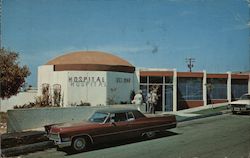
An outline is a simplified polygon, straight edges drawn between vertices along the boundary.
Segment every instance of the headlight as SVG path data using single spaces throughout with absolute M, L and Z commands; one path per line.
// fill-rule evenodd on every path
M 72 141 L 71 140 L 71 138 L 61 138 L 62 142 Z

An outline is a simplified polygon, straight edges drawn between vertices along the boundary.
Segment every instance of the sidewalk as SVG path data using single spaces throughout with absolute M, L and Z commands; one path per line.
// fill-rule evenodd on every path
M 228 104 L 229 103 L 223 103 L 219 104 L 212 104 L 205 106 L 203 106 L 195 108 L 188 109 L 182 110 L 175 112 L 167 112 L 161 113 L 164 115 L 171 114 L 176 115 L 177 122 L 181 122 L 188 121 L 192 120 L 197 119 L 208 117 L 230 113 L 231 111 L 227 108 Z

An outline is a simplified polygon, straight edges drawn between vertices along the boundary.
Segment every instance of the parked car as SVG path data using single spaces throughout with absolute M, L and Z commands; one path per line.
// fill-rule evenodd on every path
M 94 112 L 94 113 L 87 121 L 76 123 L 66 123 L 50 125 L 44 127 L 48 133 L 48 138 L 53 141 L 60 148 L 67 147 L 71 147 L 74 151 L 79 152 L 84 150 L 90 145 L 116 140 L 127 139 L 140 136 L 153 137 L 156 132 L 161 132 L 171 128 L 176 128 L 176 119 L 174 115 L 170 115 L 155 117 L 147 117 L 139 111 L 135 109 L 111 108 L 104 108 Z
M 239 113 L 246 112 L 250 112 L 250 94 L 245 94 L 241 96 L 239 100 L 233 102 L 232 101 L 230 105 L 232 113 L 234 114 Z

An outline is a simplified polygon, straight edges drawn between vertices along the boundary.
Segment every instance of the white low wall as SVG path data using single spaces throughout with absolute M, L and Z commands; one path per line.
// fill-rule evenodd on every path
M 41 128 L 46 125 L 58 123 L 69 122 L 77 122 L 88 119 L 95 110 L 100 108 L 117 107 L 121 107 L 138 108 L 138 106 L 132 105 L 113 105 L 115 106 L 85 107 L 86 106 L 80 107 L 76 107 L 54 108 L 44 108 L 24 109 L 8 110 L 7 131 L 8 133 L 19 132 L 32 129 Z M 144 108 L 141 108 L 141 109 L 143 113 Z
M 3 112 L 7 112 L 7 110 L 9 110 L 13 109 L 15 105 L 20 105 L 29 104 L 31 102 L 35 102 L 35 100 L 37 96 L 37 91 L 35 90 L 30 90 L 32 91 L 22 92 L 19 93 L 15 96 L 10 97 L 12 98 L 6 99 L 1 99 L 0 102 L 0 111 Z

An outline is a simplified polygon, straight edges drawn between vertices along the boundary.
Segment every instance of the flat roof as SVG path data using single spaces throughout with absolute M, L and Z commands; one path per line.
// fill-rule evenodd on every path
M 108 108 L 110 107 L 106 107 L 104 108 L 98 109 L 94 112 L 102 112 L 111 113 L 115 113 L 113 112 L 119 113 L 131 111 L 139 111 L 137 109 L 129 108 L 118 108 L 120 107 L 114 108 L 116 107 Z

